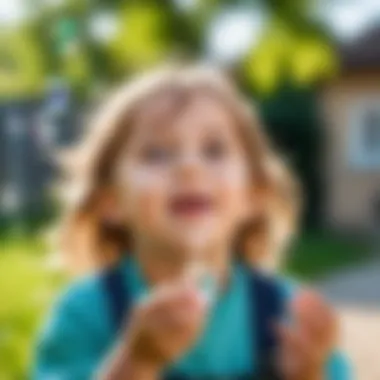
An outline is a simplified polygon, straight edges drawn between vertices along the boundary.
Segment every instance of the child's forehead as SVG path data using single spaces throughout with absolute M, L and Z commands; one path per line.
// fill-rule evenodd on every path
M 202 127 L 203 129 L 210 128 L 214 129 L 231 128 L 235 127 L 235 121 L 231 112 L 219 98 L 208 93 L 197 92 L 199 93 L 185 94 L 188 96 L 179 96 L 169 93 L 151 99 L 141 106 L 134 119 L 133 128 L 136 132 L 161 133 L 175 131 L 184 127 Z

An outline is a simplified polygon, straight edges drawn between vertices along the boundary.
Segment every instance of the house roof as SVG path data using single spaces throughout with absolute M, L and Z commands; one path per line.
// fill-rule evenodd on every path
M 347 70 L 352 70 L 367 69 L 380 68 L 380 24 L 376 27 L 371 29 L 353 41 L 346 45 L 340 46 L 339 51 L 343 68 Z

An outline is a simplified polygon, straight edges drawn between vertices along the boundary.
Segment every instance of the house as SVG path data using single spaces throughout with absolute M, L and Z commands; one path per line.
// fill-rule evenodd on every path
M 325 87 L 322 94 L 322 104 L 324 123 L 324 137 L 325 145 L 322 166 L 324 197 L 323 216 L 329 227 L 337 230 L 369 233 L 375 231 L 380 231 L 380 27 L 377 27 L 349 44 L 341 48 L 340 53 L 342 64 L 342 73 Z

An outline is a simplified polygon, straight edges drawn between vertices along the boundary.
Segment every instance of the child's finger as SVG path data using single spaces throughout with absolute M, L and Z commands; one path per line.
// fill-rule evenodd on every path
M 168 313 L 173 313 L 177 309 L 183 310 L 189 313 L 202 313 L 205 306 L 205 301 L 201 293 L 195 288 L 189 288 L 182 288 L 172 289 L 166 293 L 162 294 L 153 301 L 153 307 L 160 309 Z
M 296 351 L 301 351 L 304 346 L 303 338 L 302 336 L 302 340 L 300 334 L 299 333 L 298 335 L 294 328 L 280 324 L 275 327 L 280 338 L 281 346 L 286 349 L 291 348 L 292 350 L 296 349 Z
M 316 341 L 325 341 L 329 336 L 333 336 L 336 328 L 336 319 L 333 311 L 329 304 L 314 292 L 307 291 L 300 294 L 292 303 L 292 311 L 296 323 L 303 332 L 305 334 L 309 336 Z
M 292 358 L 292 360 L 296 360 L 295 358 L 301 362 L 300 365 L 311 366 L 316 364 L 314 363 L 319 363 L 321 355 L 319 348 L 314 345 L 312 340 L 302 334 L 299 330 L 291 329 L 285 326 L 280 326 L 278 330 L 281 338 L 281 351 L 283 356 L 287 358 Z
M 293 330 L 288 327 L 280 324 L 277 328 L 277 332 L 280 338 L 279 356 L 278 357 L 279 365 L 283 372 L 286 376 L 291 376 L 291 374 L 298 373 L 302 372 L 302 366 L 306 365 L 305 352 L 306 350 L 303 343 Z
M 173 330 L 179 330 L 184 327 L 199 323 L 203 316 L 201 309 L 182 302 L 183 301 L 171 298 L 170 299 L 166 299 L 159 303 L 152 304 L 147 306 L 145 312 L 144 317 L 148 324 L 150 326 L 154 329 L 158 329 L 164 331 Z
M 316 347 L 311 340 L 302 335 L 298 330 L 284 326 L 280 326 L 278 329 L 281 339 L 281 343 L 279 348 L 278 365 L 285 377 L 290 379 L 295 378 L 299 379 L 314 378 L 309 376 L 308 374 L 312 374 L 319 373 L 323 365 L 325 358 L 321 350 Z

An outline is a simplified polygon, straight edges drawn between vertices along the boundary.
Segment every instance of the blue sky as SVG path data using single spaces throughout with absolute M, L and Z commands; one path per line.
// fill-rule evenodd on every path
M 343 39 L 351 39 L 375 24 L 380 25 L 380 0 L 325 0 L 320 2 L 319 12 L 323 20 L 325 20 L 327 24 L 337 35 Z

